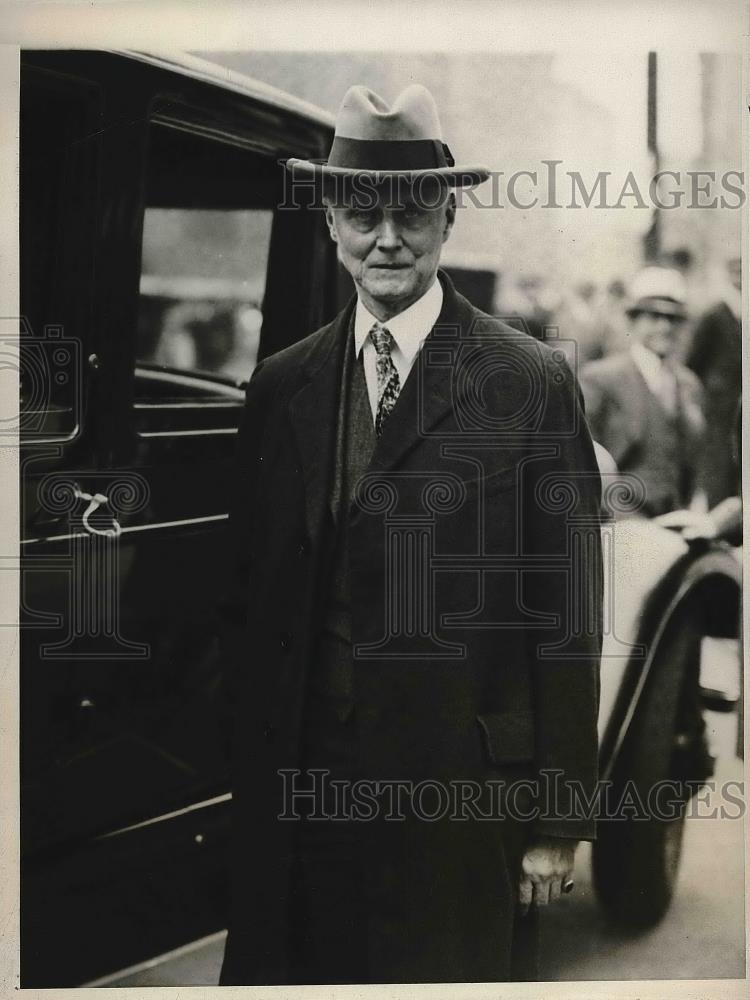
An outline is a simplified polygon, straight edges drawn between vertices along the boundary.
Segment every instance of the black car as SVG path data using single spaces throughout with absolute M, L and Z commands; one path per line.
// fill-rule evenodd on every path
M 305 336 L 335 315 L 348 292 L 319 211 L 291 209 L 285 158 L 326 156 L 333 120 L 297 99 L 189 57 L 167 60 L 136 53 L 47 51 L 22 53 L 20 138 L 22 531 L 21 692 L 22 987 L 62 987 L 88 982 L 221 929 L 226 920 L 225 856 L 229 818 L 228 728 L 221 676 L 220 610 L 232 459 L 245 382 L 257 360 Z M 609 568 L 601 718 L 602 774 L 619 783 L 673 776 L 689 677 L 705 637 L 737 639 L 741 567 L 727 544 L 689 544 L 667 527 L 631 520 L 604 544 Z M 608 911 L 635 926 L 659 920 L 672 898 L 682 823 L 678 821 L 604 830 L 594 855 L 597 888 Z M 623 869 L 642 881 L 622 889 Z
M 69 986 L 222 927 L 225 887 L 222 865 L 227 817 L 227 728 L 222 708 L 216 600 L 224 543 L 231 462 L 245 382 L 257 360 L 315 329 L 338 310 L 337 267 L 319 212 L 284 210 L 287 156 L 323 156 L 330 144 L 331 122 L 323 113 L 261 84 L 236 80 L 198 60 L 167 61 L 132 53 L 24 52 L 21 70 L 21 408 L 23 528 L 21 663 L 23 986 Z

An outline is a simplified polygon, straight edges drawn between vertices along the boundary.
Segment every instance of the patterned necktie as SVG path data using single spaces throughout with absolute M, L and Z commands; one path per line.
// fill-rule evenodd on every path
M 393 409 L 400 391 L 400 382 L 399 375 L 391 356 L 391 352 L 394 341 L 391 333 L 387 328 L 376 323 L 370 331 L 369 335 L 375 348 L 377 356 L 376 362 L 378 397 L 376 412 L 375 426 L 376 434 L 380 436 L 385 421 Z

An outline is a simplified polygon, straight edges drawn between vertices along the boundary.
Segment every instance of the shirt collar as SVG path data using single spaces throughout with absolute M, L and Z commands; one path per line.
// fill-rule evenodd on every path
M 443 289 L 437 277 L 430 288 L 419 299 L 406 309 L 381 325 L 386 326 L 407 363 L 412 363 L 422 344 L 432 329 L 441 311 L 443 300 Z M 354 332 L 356 356 L 360 353 L 374 324 L 379 322 L 358 298 L 355 316 Z

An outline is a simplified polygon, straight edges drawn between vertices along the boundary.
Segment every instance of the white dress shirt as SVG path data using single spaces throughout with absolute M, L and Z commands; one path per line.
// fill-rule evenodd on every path
M 443 300 L 442 286 L 437 278 L 427 292 L 409 307 L 386 322 L 380 323 L 358 299 L 354 324 L 355 351 L 357 358 L 363 351 L 363 365 L 373 419 L 376 417 L 378 398 L 376 351 L 369 334 L 374 324 L 378 323 L 389 330 L 394 340 L 391 357 L 399 376 L 400 389 L 402 390 L 423 343 L 433 327 L 441 311 Z
M 634 343 L 631 347 L 631 356 L 650 390 L 668 412 L 673 412 L 675 408 L 677 387 L 675 374 L 671 367 L 657 354 L 640 343 Z

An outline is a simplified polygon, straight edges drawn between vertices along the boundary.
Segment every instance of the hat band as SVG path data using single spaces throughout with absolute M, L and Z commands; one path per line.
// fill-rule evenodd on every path
M 367 171 L 412 171 L 416 170 L 442 168 L 455 165 L 448 148 L 442 141 L 429 139 L 415 140 L 365 140 L 335 135 L 327 163 L 328 167 Z
M 633 315 L 640 312 L 647 312 L 660 314 L 668 316 L 675 316 L 684 317 L 686 314 L 686 309 L 684 304 L 667 296 L 645 296 L 640 298 L 636 301 L 626 310 L 628 314 Z

